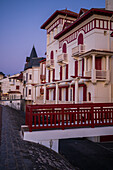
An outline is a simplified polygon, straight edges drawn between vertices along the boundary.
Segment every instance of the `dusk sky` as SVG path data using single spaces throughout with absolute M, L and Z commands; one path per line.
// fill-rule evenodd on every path
M 18 73 L 24 70 L 24 66 L 25 62 L 27 56 L 29 56 L 33 46 L 34 45 L 37 53 L 39 57 L 43 57 L 45 56 L 46 48 L 46 31 L 39 28 L 56 10 L 61 10 L 66 8 L 75 12 L 79 12 L 80 8 L 88 8 L 86 9 L 95 8 L 104 8 L 105 6 L 105 0 L 0 0 L 0 72 L 2 72 L 6 75 L 10 74 L 10 75 Z

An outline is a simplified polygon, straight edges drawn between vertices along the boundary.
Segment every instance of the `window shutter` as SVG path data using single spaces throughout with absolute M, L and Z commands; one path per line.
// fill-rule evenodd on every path
M 62 66 L 60 66 L 60 80 L 62 80 Z
M 50 90 L 46 89 L 46 100 L 49 100 L 49 91 Z
M 82 59 L 82 76 L 84 76 L 84 59 Z
M 68 86 L 66 89 L 66 101 L 68 101 Z
M 79 76 L 78 75 L 78 61 L 75 61 L 75 77 Z
M 48 82 L 50 82 L 50 69 L 48 72 Z
M 55 79 L 55 69 L 53 69 L 53 82 Z
M 68 79 L 68 64 L 66 64 L 66 79 Z
M 53 96 L 53 100 L 55 100 L 56 93 L 56 89 L 54 89 L 53 94 L 54 92 Z

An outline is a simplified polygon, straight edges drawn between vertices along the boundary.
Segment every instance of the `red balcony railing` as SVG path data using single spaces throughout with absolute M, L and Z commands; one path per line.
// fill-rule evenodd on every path
M 113 127 L 113 103 L 85 103 L 83 104 L 61 104 L 41 105 L 27 105 L 26 108 L 26 125 L 28 125 L 29 129 L 29 131 L 35 130 L 46 129 L 57 129 L 55 128 L 64 129 L 68 128 L 85 127 L 91 127 L 93 128 L 99 126 L 107 126 L 112 125 Z

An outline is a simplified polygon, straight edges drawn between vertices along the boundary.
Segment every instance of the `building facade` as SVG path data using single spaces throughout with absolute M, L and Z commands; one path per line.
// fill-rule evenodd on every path
M 47 103 L 47 101 L 55 103 L 72 103 L 95 102 L 113 102 L 113 8 L 111 11 L 111 4 L 109 9 L 109 4 L 106 9 L 95 9 L 93 8 L 89 10 L 81 8 L 79 14 L 66 10 L 56 11 L 40 28 L 47 30 L 47 47 L 46 70 L 46 79 L 44 99 L 44 103 Z
M 25 67 L 23 73 L 23 100 L 24 98 L 27 103 L 27 104 L 30 103 L 36 103 L 38 98 L 39 96 L 40 98 L 40 87 L 38 86 L 39 87 L 35 86 L 41 83 L 40 74 L 41 74 L 40 69 L 40 61 L 44 59 L 43 57 L 37 57 L 37 54 L 34 46 L 33 46 L 30 56 L 31 57 L 26 57 L 26 62 Z

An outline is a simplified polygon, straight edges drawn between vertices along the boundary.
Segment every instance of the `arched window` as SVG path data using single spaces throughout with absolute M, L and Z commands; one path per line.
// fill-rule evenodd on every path
M 54 59 L 54 55 L 53 51 L 51 51 L 50 58 L 50 59 Z
M 67 47 L 65 42 L 63 45 L 62 51 L 63 53 L 67 53 Z
M 78 37 L 78 45 L 81 44 L 83 44 L 83 34 L 81 32 Z

